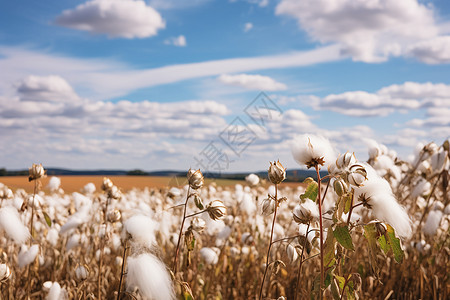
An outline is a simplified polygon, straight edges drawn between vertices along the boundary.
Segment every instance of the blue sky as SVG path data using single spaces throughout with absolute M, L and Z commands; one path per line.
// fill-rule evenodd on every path
M 328 137 L 339 152 L 354 151 L 361 160 L 367 157 L 367 139 L 373 139 L 398 152 L 405 159 L 421 141 L 441 143 L 450 136 L 450 5 L 448 1 L 386 0 L 245 0 L 223 1 L 203 0 L 189 1 L 171 0 L 137 1 L 133 0 L 51 1 L 16 0 L 0 2 L 0 128 L 1 146 L 0 167 L 19 169 L 41 161 L 45 166 L 81 169 L 143 169 L 147 170 L 200 168 L 212 171 L 254 171 L 267 168 L 269 160 L 280 159 L 289 169 L 298 168 L 290 154 L 290 144 L 296 135 L 306 133 L 320 134 Z M 264 124 L 258 124 L 245 111 L 249 105 L 265 115 Z M 260 109 L 270 103 L 271 110 Z

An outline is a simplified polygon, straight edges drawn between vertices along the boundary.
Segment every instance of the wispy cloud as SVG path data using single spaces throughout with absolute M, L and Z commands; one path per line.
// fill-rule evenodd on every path
M 340 52 L 339 46 L 333 45 L 306 51 L 300 51 L 274 55 L 214 60 L 195 63 L 172 65 L 149 69 L 133 69 L 125 64 L 114 60 L 101 60 L 73 58 L 50 53 L 39 52 L 20 48 L 0 47 L 0 90 L 8 90 L 13 83 L 31 74 L 39 74 L 43 75 L 56 74 L 60 75 L 82 92 L 84 97 L 99 99 L 106 99 L 125 95 L 133 90 L 192 79 L 231 73 L 235 73 L 269 69 L 278 69 L 300 67 L 345 59 Z
M 163 42 L 168 45 L 171 45 L 179 47 L 185 47 L 187 44 L 186 39 L 184 35 L 181 35 L 177 37 L 172 37 L 168 39 L 167 39 Z

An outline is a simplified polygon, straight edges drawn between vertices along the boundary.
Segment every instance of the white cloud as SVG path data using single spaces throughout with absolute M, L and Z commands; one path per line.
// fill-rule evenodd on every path
M 185 47 L 187 44 L 186 39 L 184 35 L 181 35 L 177 37 L 172 37 L 168 39 L 167 39 L 163 42 L 168 45 L 173 45 L 179 47 Z
M 288 88 L 285 84 L 278 82 L 271 78 L 267 76 L 246 74 L 239 74 L 233 75 L 223 74 L 217 78 L 222 83 L 229 85 L 237 86 L 252 90 L 273 91 L 284 90 Z
M 164 10 L 184 9 L 203 5 L 204 4 L 211 1 L 212 0 L 192 0 L 188 1 L 184 0 L 152 0 L 148 1 L 151 7 L 153 7 L 157 9 Z
M 232 73 L 269 69 L 289 68 L 305 66 L 343 59 L 337 46 L 329 46 L 302 52 L 293 52 L 277 55 L 242 58 L 235 58 L 165 66 L 151 69 L 133 69 L 117 61 L 109 60 L 80 59 L 61 56 L 53 53 L 43 53 L 15 47 L 0 47 L 0 90 L 7 91 L 14 82 L 30 74 L 44 75 L 51 74 L 59 74 L 70 82 L 84 97 L 96 99 L 106 99 L 124 95 L 136 89 L 160 85 L 190 79 Z
M 415 57 L 424 62 L 430 64 L 450 63 L 450 36 L 439 36 L 429 40 L 425 40 L 411 46 L 407 50 L 408 54 Z
M 59 76 L 51 75 L 42 77 L 38 76 L 29 76 L 24 79 L 18 83 L 17 87 L 17 91 L 22 99 L 25 101 L 29 101 L 46 102 L 51 101 L 64 102 L 78 100 L 79 98 L 73 89 L 66 80 Z
M 106 34 L 110 37 L 115 38 L 144 38 L 153 36 L 157 34 L 158 30 L 165 28 L 165 23 L 161 16 L 156 10 L 151 7 L 146 5 L 144 1 L 138 0 L 93 0 L 79 5 L 75 8 L 70 10 L 65 10 L 61 15 L 56 18 L 56 24 L 75 29 L 87 31 L 96 34 Z
M 300 27 L 306 31 L 313 39 L 322 43 L 339 43 L 343 48 L 344 53 L 351 56 L 355 61 L 374 62 L 386 61 L 391 56 L 397 56 L 406 55 L 413 56 L 427 63 L 444 63 L 449 62 L 448 49 L 448 36 L 441 36 L 443 31 L 435 19 L 435 12 L 431 6 L 427 6 L 414 0 L 393 1 L 389 0 L 367 1 L 341 0 L 308 0 L 304 1 L 290 0 L 282 0 L 276 7 L 276 15 L 287 15 L 297 19 Z
M 370 93 L 363 91 L 351 91 L 340 94 L 331 94 L 317 101 L 311 102 L 311 106 L 317 109 L 334 111 L 346 115 L 359 117 L 376 116 L 385 116 L 395 112 L 403 112 L 425 108 L 441 106 L 445 106 L 450 107 L 450 85 L 427 83 L 405 82 L 404 84 L 385 87 L 374 93 Z
M 248 32 L 249 31 L 253 28 L 253 24 L 250 22 L 248 22 L 244 24 L 244 32 Z

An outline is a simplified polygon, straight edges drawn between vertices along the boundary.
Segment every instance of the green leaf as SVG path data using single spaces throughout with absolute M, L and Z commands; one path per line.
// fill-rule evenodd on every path
M 379 274 L 379 267 L 378 263 L 377 254 L 379 251 L 379 249 L 377 245 L 377 240 L 378 234 L 377 232 L 375 223 L 370 223 L 372 224 L 365 225 L 364 228 L 364 235 L 368 241 L 369 250 L 370 264 L 373 270 L 378 277 Z
M 328 231 L 327 238 L 323 246 L 324 248 L 324 266 L 326 267 L 330 267 L 334 265 L 335 263 L 335 242 L 336 242 L 333 234 L 331 234 L 332 230 L 331 225 L 328 229 Z
M 187 300 L 193 300 L 193 299 L 192 295 L 187 292 L 184 292 L 184 299 Z
M 340 291 L 343 290 L 345 282 L 345 278 L 341 276 L 335 274 L 334 276 L 338 282 L 339 289 Z
M 318 193 L 318 183 L 315 181 L 309 178 L 308 178 L 303 182 L 309 182 L 305 191 L 305 193 L 300 195 L 300 199 L 302 200 L 309 199 L 313 201 L 316 201 Z
M 387 230 L 386 234 L 385 235 L 388 243 L 393 251 L 394 257 L 397 262 L 400 263 L 402 262 L 404 257 L 404 253 L 401 247 L 400 239 L 396 237 L 394 228 L 388 224 L 386 224 Z
M 353 245 L 351 236 L 349 232 L 349 230 L 346 224 L 338 224 L 333 232 L 334 236 L 339 243 L 345 248 L 349 250 L 355 250 Z
M 52 223 L 51 219 L 48 214 L 44 211 L 43 212 L 44 218 L 48 226 L 51 227 Z
M 388 254 L 391 249 L 391 247 L 389 243 L 387 241 L 385 236 L 383 235 L 379 237 L 378 240 L 380 247 L 386 255 Z
M 344 197 L 345 204 L 344 209 L 344 213 L 348 214 L 352 205 L 353 199 L 353 194 L 352 192 L 347 194 Z

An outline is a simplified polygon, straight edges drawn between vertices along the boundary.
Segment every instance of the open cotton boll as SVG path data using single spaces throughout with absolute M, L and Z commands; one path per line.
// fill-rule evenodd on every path
M 52 286 L 51 286 L 48 294 L 46 298 L 46 300 L 60 300 L 61 298 L 61 287 L 58 282 L 53 282 Z
M 78 234 L 73 234 L 68 240 L 66 244 L 66 250 L 68 251 L 80 245 L 80 235 Z
M 423 232 L 427 235 L 430 236 L 434 236 L 436 233 L 440 225 L 443 214 L 442 211 L 438 210 L 433 210 L 429 212 L 428 216 L 423 228 Z
M 365 163 L 364 168 L 366 169 L 368 177 L 363 186 L 357 187 L 355 189 L 355 199 L 361 200 L 364 199 L 371 208 L 373 215 L 377 218 L 390 224 L 396 231 L 398 235 L 404 238 L 410 237 L 412 232 L 411 225 L 411 221 L 408 215 L 401 205 L 399 205 L 393 194 L 388 182 L 384 179 L 377 175 L 374 169 Z
M 50 228 L 47 233 L 46 238 L 46 239 L 51 245 L 55 247 L 58 241 L 59 236 L 58 231 L 58 230 L 54 228 Z
M 411 194 L 411 195 L 413 198 L 417 198 L 419 196 L 427 195 L 431 190 L 431 186 L 430 182 L 426 181 L 425 179 L 421 179 L 415 186 Z
M 20 268 L 24 267 L 33 262 L 37 255 L 39 251 L 39 245 L 35 244 L 36 245 L 33 245 L 28 249 L 24 244 L 21 248 L 21 250 L 18 255 L 18 263 Z
M 134 257 L 129 257 L 127 261 L 127 288 L 129 289 L 134 287 L 138 287 L 141 294 L 147 298 L 153 300 L 165 299 L 170 300 L 175 299 L 175 296 L 171 279 L 165 265 L 157 258 L 153 254 L 145 253 Z
M 260 180 L 260 179 L 257 175 L 252 173 L 245 177 L 246 182 L 250 185 L 253 186 L 259 185 L 258 184 Z
M 19 214 L 15 208 L 10 206 L 5 206 L 0 209 L 0 229 L 3 229 L 10 238 L 14 240 L 14 242 L 20 245 L 26 242 L 30 236 L 30 233 L 27 227 L 26 228 L 20 219 Z
M 95 184 L 93 183 L 88 183 L 83 187 L 82 192 L 89 195 L 89 194 L 93 194 L 96 190 Z
M 89 215 L 89 211 L 84 209 L 80 211 L 79 211 L 71 216 L 69 218 L 66 223 L 62 226 L 59 233 L 62 235 L 66 232 L 70 231 L 72 229 L 76 228 L 81 225 L 88 222 L 90 217 Z
M 252 195 L 246 193 L 244 194 L 239 206 L 241 211 L 244 212 L 249 216 L 254 215 L 256 211 L 256 205 L 253 199 Z
M 200 250 L 200 254 L 202 258 L 203 259 L 204 259 L 207 264 L 213 265 L 217 264 L 219 258 L 217 253 L 211 248 L 205 247 Z
M 334 150 L 329 141 L 326 137 L 309 134 L 305 134 L 295 137 L 291 145 L 291 150 L 293 157 L 300 165 L 304 165 L 310 168 L 317 164 L 324 165 L 324 164 L 329 164 L 335 161 L 336 158 Z
M 128 219 L 124 224 L 124 231 L 131 235 L 134 242 L 139 243 L 145 244 L 146 246 L 151 247 L 156 244 L 155 232 L 157 225 L 152 219 L 147 216 L 143 215 L 135 215 Z
M 381 155 L 376 158 L 373 165 L 374 168 L 380 176 L 384 176 L 394 165 L 394 162 L 389 156 L 385 155 Z
M 50 190 L 50 191 L 54 192 L 58 190 L 60 187 L 61 183 L 61 179 L 58 177 L 52 176 L 54 177 L 51 177 L 47 186 Z

